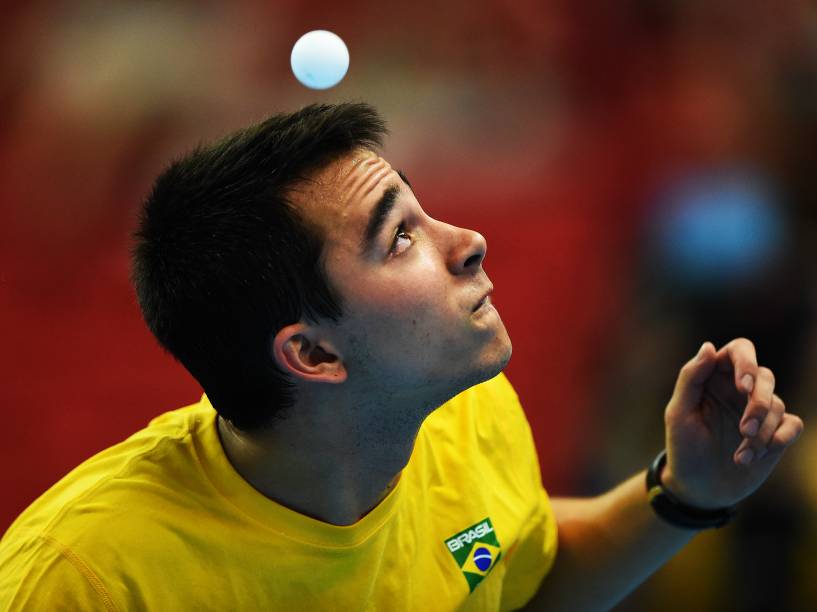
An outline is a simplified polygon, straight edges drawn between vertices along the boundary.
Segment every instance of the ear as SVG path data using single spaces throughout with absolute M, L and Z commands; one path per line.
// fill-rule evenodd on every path
M 299 322 L 285 327 L 278 331 L 273 340 L 273 355 L 279 367 L 296 378 L 312 382 L 341 383 L 347 379 L 347 373 L 340 354 L 331 342 L 318 334 L 318 330 Z

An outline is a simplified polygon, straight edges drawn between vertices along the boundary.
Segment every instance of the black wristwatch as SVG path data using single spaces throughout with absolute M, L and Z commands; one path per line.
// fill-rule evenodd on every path
M 722 527 L 731 521 L 735 515 L 737 510 L 736 506 L 710 510 L 699 509 L 682 503 L 666 489 L 661 481 L 661 472 L 667 460 L 666 450 L 662 450 L 647 471 L 646 482 L 649 502 L 657 515 L 667 522 L 678 527 L 697 530 L 701 529 Z

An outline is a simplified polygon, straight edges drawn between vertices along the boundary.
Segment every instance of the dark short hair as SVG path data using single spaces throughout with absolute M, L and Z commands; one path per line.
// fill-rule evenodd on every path
M 234 133 L 213 144 L 200 146 L 169 166 L 158 177 L 142 208 L 132 251 L 132 278 L 144 320 L 160 344 L 198 380 L 218 413 L 240 429 L 250 430 L 269 425 L 294 404 L 296 387 L 290 377 L 275 365 L 270 342 L 279 329 L 305 318 L 313 322 L 341 320 L 342 302 L 326 275 L 322 258 L 324 237 L 316 226 L 308 222 L 288 196 L 294 186 L 341 156 L 360 148 L 379 149 L 387 130 L 375 108 L 361 102 L 332 105 L 311 105 L 291 114 L 280 114 Z

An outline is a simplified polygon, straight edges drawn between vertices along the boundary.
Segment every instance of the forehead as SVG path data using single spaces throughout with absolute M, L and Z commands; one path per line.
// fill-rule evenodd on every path
M 329 164 L 293 190 L 292 197 L 304 210 L 308 219 L 323 229 L 328 243 L 339 241 L 358 244 L 369 213 L 386 188 L 392 185 L 402 185 L 402 180 L 388 162 L 373 151 L 362 149 L 348 154 Z

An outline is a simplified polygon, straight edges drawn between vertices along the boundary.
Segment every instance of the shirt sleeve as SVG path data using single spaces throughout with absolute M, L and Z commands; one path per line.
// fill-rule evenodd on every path
M 3 559 L 0 583 L 0 610 L 11 612 L 35 610 L 47 610 L 57 612 L 66 612 L 79 610 L 112 612 L 118 609 L 95 573 L 77 556 L 69 549 L 49 536 L 42 536 L 36 544 L 21 547 L 18 554 Z

